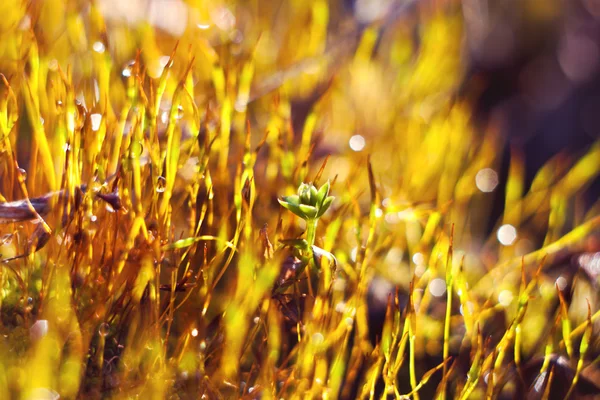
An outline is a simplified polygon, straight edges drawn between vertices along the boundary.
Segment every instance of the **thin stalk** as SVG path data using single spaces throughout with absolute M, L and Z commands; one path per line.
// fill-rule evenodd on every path
M 413 393 L 413 397 L 415 400 L 419 400 L 419 395 L 417 389 L 417 385 L 415 369 L 415 333 L 409 328 L 409 370 L 409 376 L 411 387 Z
M 316 236 L 316 231 L 318 220 L 316 219 L 308 219 L 307 221 L 306 219 L 307 227 L 307 239 L 306 239 L 309 245 L 309 246 L 313 246 L 315 244 Z M 312 248 L 311 250 L 311 259 L 312 257 Z
M 317 219 L 306 219 L 307 227 L 307 241 L 309 245 L 309 255 L 308 268 L 306 268 L 307 280 L 310 297 L 314 297 L 314 294 L 311 281 L 310 270 L 314 266 L 314 262 L 312 246 L 314 245 L 316 238 L 316 229 L 318 221 Z
M 447 289 L 446 316 L 445 318 L 444 329 L 443 358 L 444 361 L 448 360 L 449 354 L 450 325 L 452 306 L 452 282 L 449 282 Z M 446 399 L 446 390 L 447 364 L 444 364 L 443 369 L 443 378 L 444 382 L 443 388 L 441 392 L 441 399 Z
M 450 241 L 447 258 L 446 267 L 446 291 L 447 295 L 445 320 L 444 327 L 443 360 L 448 360 L 449 354 L 450 328 L 450 324 L 452 309 L 453 282 L 454 278 L 452 269 L 453 265 L 453 247 L 454 225 L 452 225 L 450 237 Z M 446 398 L 447 373 L 448 369 L 446 362 L 443 367 L 442 384 L 440 395 L 440 400 L 445 400 Z

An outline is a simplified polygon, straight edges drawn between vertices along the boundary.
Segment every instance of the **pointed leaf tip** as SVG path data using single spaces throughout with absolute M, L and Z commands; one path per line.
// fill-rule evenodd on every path
M 328 209 L 331 205 L 335 197 L 331 196 L 328 197 L 323 200 L 323 203 L 319 209 L 319 211 L 317 217 L 319 217 L 323 215 Z

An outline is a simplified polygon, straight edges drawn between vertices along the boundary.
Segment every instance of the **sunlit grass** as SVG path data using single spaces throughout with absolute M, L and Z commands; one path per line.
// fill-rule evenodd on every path
M 381 398 L 493 398 L 531 389 L 548 398 L 552 380 L 576 394 L 597 362 L 597 275 L 554 268 L 563 257 L 597 252 L 598 204 L 581 209 L 583 192 L 600 172 L 600 146 L 594 145 L 579 159 L 554 158 L 539 171 L 530 188 L 525 185 L 524 156 L 514 149 L 505 184 L 504 213 L 489 233 L 491 205 L 495 197 L 503 140 L 492 125 L 481 133 L 473 126 L 470 103 L 455 96 L 462 77 L 460 12 L 451 5 L 408 11 L 384 29 L 376 22 L 362 30 L 341 19 L 337 1 L 239 2 L 235 5 L 189 1 L 185 33 L 176 39 L 148 22 L 126 23 L 108 18 L 103 1 L 77 4 L 55 0 L 39 3 L 18 2 L 1 8 L 0 71 L 3 77 L 0 100 L 0 263 L 1 313 L 0 398 L 39 397 L 49 391 L 65 398 Z M 327 23 L 340 25 L 339 33 L 327 31 Z M 507 239 L 499 231 L 501 226 L 510 226 Z M 419 26 L 417 44 L 412 27 Z

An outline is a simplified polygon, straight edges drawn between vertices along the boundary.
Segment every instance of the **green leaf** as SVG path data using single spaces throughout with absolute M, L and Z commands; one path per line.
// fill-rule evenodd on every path
M 308 219 L 313 219 L 317 217 L 317 213 L 318 211 L 316 207 L 309 205 L 303 204 L 301 204 L 298 206 L 301 211 L 306 217 Z
M 289 210 L 298 216 L 304 219 L 307 219 L 307 217 L 300 208 L 300 206 L 296 204 L 290 203 L 280 199 L 278 199 L 279 203 L 285 208 Z
M 322 216 L 328 209 L 331 205 L 335 197 L 331 196 L 328 197 L 324 199 L 322 206 L 319 209 L 319 211 L 317 217 L 318 218 Z
M 284 196 L 282 197 L 283 201 L 284 201 L 291 204 L 298 205 L 300 204 L 300 199 L 298 195 L 294 195 L 290 196 Z
M 328 197 L 330 189 L 330 183 L 328 180 L 326 183 L 322 185 L 317 194 L 317 203 L 319 208 L 322 208 L 324 202 L 327 197 Z
M 313 206 L 317 206 L 318 200 L 318 192 L 315 186 L 311 184 L 310 187 L 310 193 L 309 204 Z
M 304 183 L 303 183 L 299 186 L 298 193 L 301 204 L 310 205 L 310 187 L 311 185 Z

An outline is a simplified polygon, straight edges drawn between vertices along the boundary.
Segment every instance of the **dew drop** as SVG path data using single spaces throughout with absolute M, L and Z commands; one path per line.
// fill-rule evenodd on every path
M 106 337 L 109 333 L 110 329 L 110 325 L 107 323 L 101 323 L 99 327 L 98 332 L 102 337 Z
M 429 290 L 432 295 L 436 297 L 441 297 L 446 291 L 446 283 L 443 279 L 439 278 L 436 278 L 431 281 L 429 286 Z
M 349 141 L 349 145 L 352 150 L 356 152 L 359 152 L 363 150 L 366 144 L 365 138 L 363 136 L 359 135 L 355 135 L 351 137 Z
M 492 192 L 498 185 L 499 181 L 498 174 L 493 169 L 489 168 L 484 168 L 477 172 L 475 180 L 477 188 L 482 192 L 487 193 Z
M 424 265 L 425 261 L 425 258 L 423 254 L 419 252 L 417 252 L 413 254 L 412 261 L 418 266 Z
M 94 43 L 93 43 L 92 47 L 95 52 L 100 53 L 104 53 L 105 49 L 105 45 L 102 42 L 98 41 Z
M 156 192 L 161 193 L 162 193 L 165 191 L 166 187 L 166 180 L 163 176 L 159 176 L 157 180 L 156 188 Z
M 512 245 L 515 241 L 517 237 L 517 231 L 515 227 L 509 224 L 505 224 L 500 227 L 497 232 L 497 237 L 499 241 L 502 245 L 508 246 Z
M 184 110 L 182 105 L 179 105 L 177 108 L 177 119 L 179 119 L 183 118 L 184 114 Z
M 24 181 L 27 179 L 27 171 L 25 169 L 21 168 L 17 168 L 17 172 L 19 179 L 20 179 Z
M 130 157 L 133 158 L 137 158 L 142 154 L 143 150 L 143 145 L 139 141 L 135 141 L 130 144 Z
M 131 60 L 133 61 L 128 62 L 122 71 L 122 76 L 125 77 L 130 77 L 132 74 L 132 69 L 135 64 L 135 61 Z

